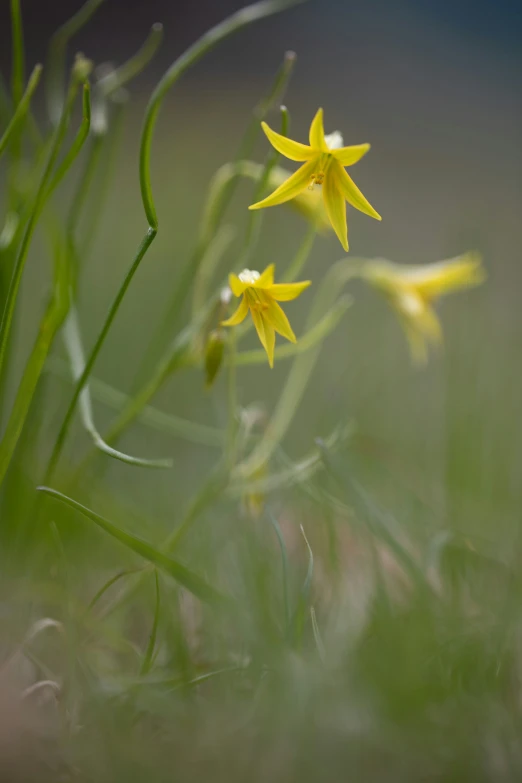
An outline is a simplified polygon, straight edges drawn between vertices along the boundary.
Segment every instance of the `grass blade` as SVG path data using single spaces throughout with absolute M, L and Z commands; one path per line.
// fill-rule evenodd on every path
M 15 112 L 11 119 L 0 140 L 0 158 L 5 150 L 9 141 L 26 115 L 32 96 L 38 85 L 42 71 L 42 65 L 37 63 L 31 74 L 26 89 L 16 107 Z
M 153 619 L 153 623 L 147 647 L 140 671 L 140 676 L 146 676 L 150 670 L 153 662 L 153 657 L 156 643 L 157 633 L 159 623 L 160 609 L 160 590 L 158 573 L 156 569 L 154 573 L 155 579 L 155 593 L 156 597 L 155 606 L 155 610 Z
M 224 596 L 212 587 L 204 580 L 196 574 L 164 553 L 159 551 L 142 539 L 119 528 L 103 517 L 60 492 L 49 487 L 41 486 L 36 489 L 45 494 L 53 497 L 82 514 L 123 545 L 165 572 L 201 600 L 213 605 L 223 604 L 226 600 Z

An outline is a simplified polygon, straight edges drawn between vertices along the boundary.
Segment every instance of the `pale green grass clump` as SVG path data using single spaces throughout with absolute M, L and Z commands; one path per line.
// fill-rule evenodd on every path
M 26 78 L 20 1 L 11 0 L 13 49 L 11 84 L 0 91 L 1 216 L 0 251 L 0 491 L 1 581 L 0 780 L 10 781 L 412 781 L 515 781 L 522 778 L 520 508 L 521 433 L 515 393 L 492 406 L 491 371 L 515 373 L 508 350 L 502 359 L 480 336 L 480 312 L 463 311 L 478 324 L 464 344 L 447 344 L 442 373 L 411 376 L 423 403 L 421 416 L 397 403 L 397 426 L 391 448 L 379 399 L 369 409 L 370 421 L 352 421 L 353 399 L 365 392 L 365 373 L 380 372 L 388 384 L 405 366 L 391 358 L 385 338 L 380 353 L 364 348 L 375 310 L 353 307 L 346 284 L 384 270 L 392 304 L 401 319 L 408 316 L 394 281 L 406 268 L 349 256 L 315 274 L 297 344 L 277 345 L 272 375 L 261 347 L 243 348 L 249 325 L 225 332 L 227 274 L 253 265 L 263 254 L 262 214 L 245 211 L 286 176 L 273 150 L 262 164 L 252 161 L 261 120 L 280 103 L 296 62 L 288 52 L 265 98 L 256 105 L 233 161 L 223 161 L 199 200 L 205 205 L 188 260 L 173 259 L 175 281 L 158 279 L 158 303 L 143 300 L 131 320 L 141 319 L 147 343 L 144 351 L 115 336 L 121 313 L 158 236 L 166 256 L 174 232 L 184 232 L 185 212 L 160 223 L 151 181 L 155 125 L 167 93 L 190 66 L 232 33 L 297 1 L 265 0 L 238 12 L 207 33 L 169 68 L 149 98 L 140 139 L 138 170 L 145 229 L 123 281 L 105 286 L 89 283 L 88 271 L 100 224 L 111 221 L 111 253 L 135 233 L 124 211 L 107 218 L 114 170 L 128 114 L 127 84 L 145 68 L 161 43 L 162 27 L 155 24 L 140 51 L 119 68 L 99 68 L 79 54 L 65 80 L 67 45 L 103 0 L 91 0 L 53 36 L 47 62 Z M 342 399 L 342 420 L 312 414 L 330 339 L 336 368 L 348 361 L 341 329 L 352 330 L 363 347 L 353 358 L 352 402 Z M 307 263 L 329 222 L 311 194 L 289 205 L 300 214 L 302 235 L 295 243 L 293 215 L 280 247 L 297 246 L 286 262 L 279 258 L 281 280 L 293 281 Z M 128 380 L 125 392 L 95 374 L 102 351 Z M 47 118 L 38 122 L 30 105 L 41 80 L 46 88 Z M 253 189 L 241 207 L 244 223 L 226 222 L 246 185 Z M 38 281 L 50 258 L 42 313 Z M 177 411 L 167 404 L 174 386 L 185 404 Z M 288 131 L 289 111 L 279 111 L 283 135 Z M 332 411 L 341 409 L 333 389 Z

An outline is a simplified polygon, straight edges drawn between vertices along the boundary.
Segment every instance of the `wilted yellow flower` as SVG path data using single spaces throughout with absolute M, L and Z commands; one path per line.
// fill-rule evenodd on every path
M 309 135 L 310 146 L 291 140 L 275 132 L 265 122 L 261 123 L 266 136 L 276 150 L 291 160 L 305 163 L 269 196 L 261 201 L 251 205 L 249 209 L 257 209 L 281 204 L 296 197 L 306 188 L 313 189 L 316 184 L 322 186 L 324 202 L 329 219 L 344 249 L 348 252 L 348 239 L 345 201 L 359 210 L 379 220 L 380 216 L 369 203 L 346 172 L 344 167 L 352 165 L 362 158 L 370 148 L 369 144 L 344 147 L 342 135 L 337 131 L 325 136 L 323 125 L 323 110 L 319 108 L 312 122 Z
M 371 261 L 364 265 L 361 275 L 385 294 L 398 316 L 400 320 L 410 344 L 413 360 L 417 363 L 426 363 L 428 343 L 439 344 L 443 341 L 441 325 L 433 306 L 434 301 L 441 296 L 458 290 L 475 286 L 484 281 L 485 275 L 480 256 L 474 253 L 468 253 L 453 259 L 425 265 L 402 265 L 383 260 Z
M 234 326 L 239 324 L 243 321 L 250 310 L 254 325 L 260 340 L 267 354 L 270 366 L 273 367 L 275 340 L 275 331 L 292 342 L 296 343 L 296 337 L 282 308 L 278 305 L 277 301 L 289 301 L 295 299 L 310 285 L 311 281 L 292 283 L 274 284 L 274 274 L 275 264 L 270 264 L 261 275 L 258 271 L 245 269 L 239 275 L 231 274 L 229 278 L 230 289 L 236 297 L 243 297 L 238 309 L 230 318 L 222 322 L 222 326 Z

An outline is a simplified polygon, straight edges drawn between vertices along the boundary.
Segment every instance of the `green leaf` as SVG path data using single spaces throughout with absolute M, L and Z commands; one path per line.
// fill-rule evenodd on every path
M 120 529 L 108 520 L 60 492 L 49 487 L 39 486 L 37 490 L 53 497 L 79 512 L 92 521 L 107 533 L 126 547 L 164 571 L 202 601 L 215 605 L 223 604 L 229 600 L 204 580 L 195 573 L 162 552 L 156 549 L 142 539 Z

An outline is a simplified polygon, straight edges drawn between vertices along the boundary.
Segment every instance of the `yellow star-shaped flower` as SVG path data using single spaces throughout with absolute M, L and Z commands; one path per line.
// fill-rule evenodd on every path
M 270 264 L 261 275 L 258 271 L 245 269 L 239 275 L 231 274 L 229 278 L 230 289 L 236 297 L 243 297 L 238 309 L 230 318 L 222 322 L 222 326 L 234 326 L 240 324 L 250 311 L 260 341 L 267 354 L 270 366 L 273 367 L 275 340 L 275 331 L 292 342 L 296 343 L 296 337 L 283 310 L 279 305 L 277 301 L 289 301 L 295 299 L 310 285 L 311 281 L 295 283 L 274 284 L 274 274 L 275 264 Z
M 268 197 L 250 206 L 249 209 L 258 209 L 281 204 L 297 196 L 307 187 L 313 189 L 316 184 L 321 186 L 328 217 L 345 251 L 349 251 L 346 212 L 346 202 L 368 215 L 379 220 L 380 216 L 370 204 L 347 173 L 344 168 L 354 164 L 362 158 L 370 148 L 369 143 L 344 147 L 342 135 L 337 131 L 325 136 L 323 124 L 323 110 L 319 108 L 312 122 L 309 135 L 309 146 L 289 139 L 275 132 L 265 122 L 260 123 L 269 141 L 276 150 L 291 160 L 305 163 Z
M 442 343 L 442 328 L 433 305 L 438 298 L 449 293 L 478 285 L 484 281 L 486 275 L 479 254 L 469 253 L 453 259 L 424 265 L 402 265 L 382 260 L 371 261 L 363 267 L 362 275 L 365 279 L 384 293 L 397 314 L 409 341 L 413 360 L 417 363 L 425 363 L 427 359 L 427 349 L 430 342 L 436 345 Z

